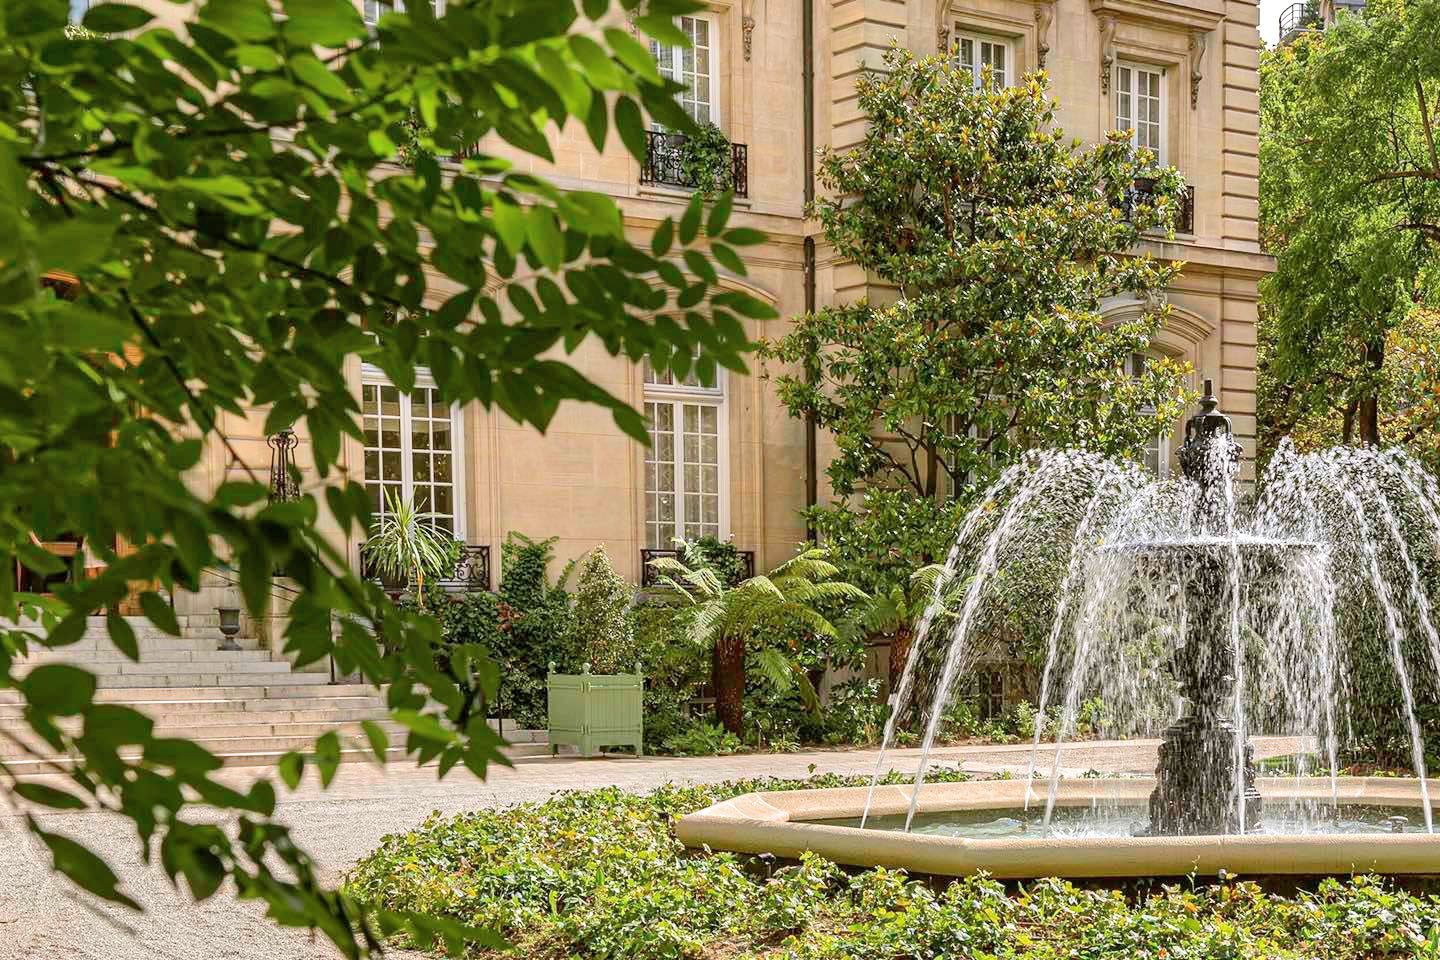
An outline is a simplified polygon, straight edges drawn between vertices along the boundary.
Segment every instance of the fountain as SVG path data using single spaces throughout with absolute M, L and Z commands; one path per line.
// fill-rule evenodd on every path
M 876 778 L 894 744 L 896 718 L 918 716 L 922 735 L 913 785 L 746 795 L 683 818 L 676 832 L 687 844 L 794 856 L 809 849 L 843 863 L 892 865 L 927 873 L 961 874 L 983 869 L 1001 877 L 1166 875 L 1222 869 L 1238 873 L 1437 873 L 1440 842 L 1433 829 L 1422 735 L 1415 708 L 1416 668 L 1440 672 L 1440 640 L 1421 569 L 1440 558 L 1440 483 L 1400 452 L 1343 448 L 1302 455 L 1286 444 L 1276 453 L 1252 504 L 1237 495 L 1242 450 L 1207 381 L 1199 412 L 1187 421 L 1179 479 L 1155 479 L 1136 467 L 1080 450 L 1036 451 L 1005 472 L 964 520 L 895 691 Z M 1053 602 L 1039 693 L 1040 718 L 1057 709 L 1054 755 L 1047 775 L 1039 775 L 1042 723 L 1037 721 L 1027 778 L 924 786 L 943 720 L 1019 587 L 1049 583 Z M 1409 734 L 1415 778 L 1341 778 L 1337 764 L 1350 682 L 1340 620 L 1368 611 L 1389 658 Z M 1076 779 L 1061 764 L 1087 696 L 1105 704 L 1105 735 L 1159 736 L 1156 776 L 1143 779 Z M 1292 776 L 1258 777 L 1251 728 L 1259 722 L 1294 756 Z M 1418 666 L 1409 653 L 1418 645 L 1430 655 Z

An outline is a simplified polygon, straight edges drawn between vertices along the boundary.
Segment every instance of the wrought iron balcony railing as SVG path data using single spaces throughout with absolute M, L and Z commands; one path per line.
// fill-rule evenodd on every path
M 681 134 L 657 131 L 646 131 L 646 153 L 640 179 L 641 184 L 656 184 L 691 189 L 699 185 L 685 171 L 683 162 L 686 137 Z M 729 181 L 736 197 L 748 197 L 748 148 L 745 144 L 731 143 Z
M 673 549 L 641 549 L 641 588 L 656 586 L 659 576 L 650 564 L 652 560 L 664 557 L 680 559 L 680 551 Z M 741 566 L 740 573 L 730 585 L 752 578 L 755 574 L 755 552 L 748 550 L 737 551 Z
M 1175 232 L 1183 234 L 1193 234 L 1195 230 L 1195 208 L 1194 187 L 1187 185 L 1182 191 L 1179 197 L 1179 210 L 1175 225 Z M 1147 177 L 1136 178 L 1125 198 L 1127 219 L 1132 215 L 1136 204 L 1142 201 L 1149 202 L 1153 200 L 1155 189 L 1155 179 Z
M 1279 35 L 1281 43 L 1285 43 L 1304 30 L 1319 28 L 1321 23 L 1317 8 L 1312 3 L 1298 2 L 1292 4 L 1282 11 L 1279 18 Z
M 491 590 L 491 567 L 490 546 L 468 544 L 463 547 L 461 557 L 452 576 L 436 580 L 432 587 L 447 593 L 463 593 Z M 361 577 L 378 581 L 389 591 L 401 591 L 407 588 L 408 584 L 394 582 L 378 576 L 367 559 L 362 546 L 361 557 Z

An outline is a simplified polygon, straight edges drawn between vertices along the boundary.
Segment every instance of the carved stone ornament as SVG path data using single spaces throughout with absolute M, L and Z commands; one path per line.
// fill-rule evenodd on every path
M 1112 16 L 1108 16 L 1101 19 L 1101 92 L 1108 97 L 1110 92 L 1111 78 L 1116 57 L 1116 53 L 1113 41 L 1117 27 L 1116 19 Z
M 1054 0 L 1041 0 L 1035 4 L 1034 16 L 1036 23 L 1038 67 L 1045 70 L 1048 54 L 1051 48 L 1048 40 L 1054 17 Z
M 744 0 L 741 10 L 742 14 L 741 23 L 744 61 L 749 62 L 752 57 L 752 44 L 753 32 L 756 25 L 756 20 L 754 16 L 754 0 Z
M 938 0 L 936 8 L 937 42 L 937 52 L 943 56 L 949 53 L 951 32 L 949 19 L 951 0 Z
M 1208 42 L 1208 33 L 1200 32 L 1194 32 L 1190 35 L 1189 46 L 1190 54 L 1189 58 L 1190 98 L 1192 110 L 1197 108 L 1200 84 L 1203 78 L 1203 61 Z

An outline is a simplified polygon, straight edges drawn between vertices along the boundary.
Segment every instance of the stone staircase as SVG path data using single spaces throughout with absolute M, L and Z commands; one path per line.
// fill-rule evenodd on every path
M 252 638 L 236 638 L 244 650 L 218 651 L 218 631 L 186 628 L 182 637 L 165 635 L 142 617 L 127 617 L 140 647 L 140 663 L 133 662 L 116 650 L 108 638 L 103 617 L 92 617 L 80 642 L 56 650 L 34 649 L 16 672 L 49 662 L 73 663 L 97 674 L 98 700 L 134 706 L 155 720 L 157 733 L 188 737 L 222 758 L 227 765 L 269 765 L 289 750 L 310 751 L 317 736 L 331 729 L 339 730 L 346 753 L 371 753 L 359 722 L 374 719 L 389 733 L 393 752 L 399 755 L 405 729 L 388 720 L 383 697 L 373 686 L 348 683 L 332 684 L 328 673 L 295 672 L 287 661 L 275 659 Z M 0 728 L 16 735 L 28 732 L 18 691 L 0 690 Z M 7 739 L 0 739 L 0 757 L 16 772 L 41 772 L 47 765 Z

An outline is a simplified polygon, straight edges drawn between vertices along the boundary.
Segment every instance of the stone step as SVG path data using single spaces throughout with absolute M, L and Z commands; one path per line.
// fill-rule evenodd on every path
M 103 689 L 160 689 L 172 687 L 265 687 L 273 684 L 302 685 L 323 685 L 329 682 L 328 674 L 298 674 L 282 672 L 239 671 L 229 668 L 221 668 L 224 672 L 199 673 L 185 672 L 165 672 L 165 665 L 155 665 L 148 668 L 148 672 L 135 673 L 97 674 L 97 685 Z M 209 670 L 214 671 L 217 667 L 209 666 Z
M 303 698 L 307 700 L 376 695 L 375 687 L 357 683 L 330 684 L 328 674 L 293 673 L 279 677 L 263 674 L 252 677 L 237 677 L 235 683 L 204 683 L 205 677 L 187 676 L 183 683 L 103 687 L 97 691 L 96 701 L 138 703 L 180 701 L 221 701 L 247 699 Z M 21 703 L 20 693 L 14 690 L 0 689 L 0 705 Z M 151 676 L 151 680 L 165 680 Z
M 185 661 L 131 661 L 127 659 L 97 662 L 87 662 L 71 660 L 42 662 L 63 662 L 80 667 L 95 675 L 102 686 L 118 684 L 106 682 L 121 678 L 143 676 L 183 677 L 187 675 L 210 675 L 231 676 L 240 684 L 250 684 L 249 676 L 289 674 L 292 668 L 288 662 L 283 660 L 276 661 L 253 657 L 249 659 Z M 17 672 L 23 674 L 41 663 L 27 661 L 17 666 Z M 213 681 L 198 681 L 193 683 L 183 680 L 165 682 L 189 685 L 212 685 Z
M 163 638 L 171 636 L 142 616 L 122 616 L 137 638 Z M 103 616 L 89 616 L 87 622 L 83 637 L 95 639 L 108 638 L 107 618 Z M 23 619 L 17 622 L 0 621 L 0 627 L 8 629 L 19 629 L 37 635 L 43 635 L 46 631 L 39 621 Z M 179 616 L 178 620 L 184 630 L 186 618 Z
M 156 646 L 140 650 L 139 664 L 210 663 L 219 665 L 249 661 L 269 661 L 269 651 L 253 650 L 225 651 L 212 648 L 198 650 Z M 117 649 L 78 651 L 70 647 L 33 652 L 21 660 L 17 666 L 24 667 L 50 662 L 62 662 L 95 667 L 97 671 L 109 664 L 136 664 L 127 655 Z
M 137 648 L 143 657 L 154 651 L 189 651 L 194 652 L 219 651 L 220 637 L 216 635 L 209 637 L 175 637 L 166 635 L 157 637 L 137 637 Z M 32 652 L 50 652 L 85 655 L 92 654 L 117 654 L 123 656 L 107 636 L 95 637 L 85 637 L 73 644 L 53 648 L 45 647 L 38 637 L 30 648 Z M 245 650 L 259 650 L 259 639 L 241 637 L 235 641 Z
M 233 709 L 201 709 L 211 703 L 207 701 L 179 701 L 163 704 L 125 704 L 148 714 L 156 721 L 157 729 L 187 730 L 199 726 L 246 723 L 269 724 L 292 722 L 346 722 L 387 716 L 388 710 L 381 698 L 336 698 L 322 702 L 324 706 L 306 708 L 284 709 L 273 707 L 271 700 L 232 701 L 237 707 Z M 0 705 L 0 725 L 24 719 L 23 709 L 18 705 Z M 304 703 L 294 699 L 286 699 L 284 703 Z

